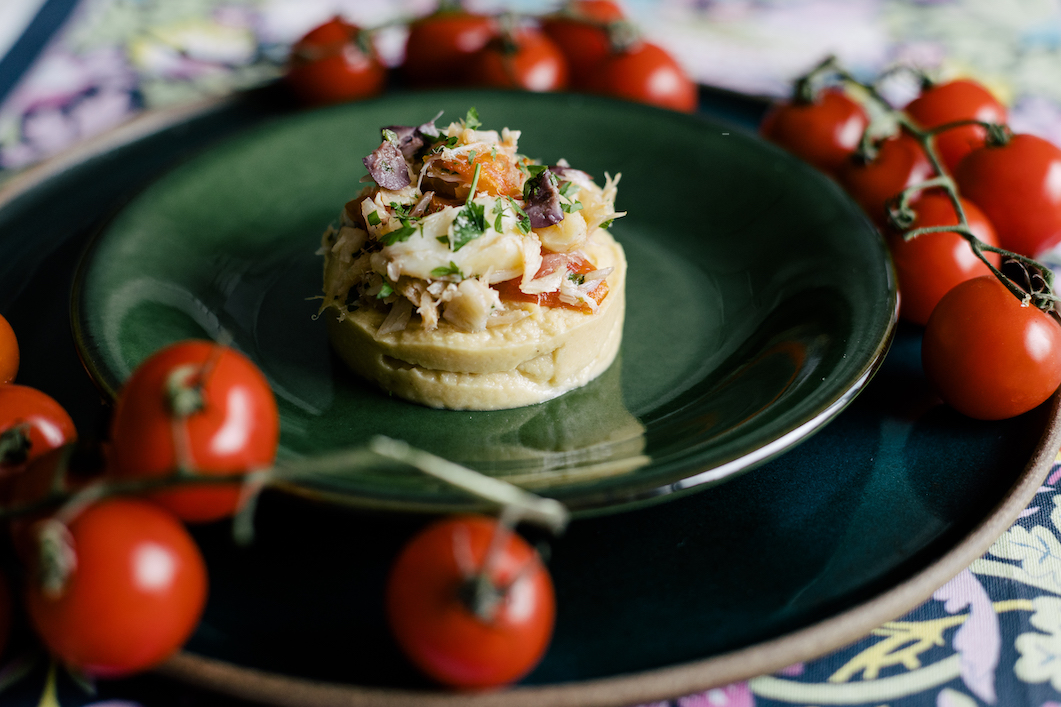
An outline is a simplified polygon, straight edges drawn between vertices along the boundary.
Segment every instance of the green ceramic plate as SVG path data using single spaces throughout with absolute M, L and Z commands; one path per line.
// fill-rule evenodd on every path
M 265 493 L 256 515 L 256 541 L 251 547 L 234 546 L 227 523 L 192 528 L 208 564 L 212 588 L 204 617 L 184 652 L 162 668 L 171 676 L 266 704 L 325 705 L 631 705 L 684 695 L 770 672 L 840 647 L 913 608 L 987 549 L 1039 491 L 1061 444 L 1061 398 L 1016 419 L 986 423 L 964 418 L 938 403 L 920 369 L 920 330 L 902 325 L 878 374 L 850 406 L 806 442 L 707 493 L 686 494 L 667 503 L 577 519 L 551 546 L 550 568 L 557 591 L 557 632 L 541 665 L 512 690 L 471 695 L 438 691 L 407 664 L 389 634 L 382 604 L 387 571 L 400 547 L 428 521 L 424 516 L 327 506 L 283 493 Z M 148 115 L 120 130 L 13 179 L 0 188 L 0 311 L 17 331 L 23 355 L 18 381 L 45 390 L 71 412 L 83 437 L 99 436 L 106 426 L 106 406 L 78 360 L 68 323 L 71 281 L 86 242 L 160 175 L 178 175 L 208 150 L 232 151 L 242 143 L 217 143 L 235 134 L 250 142 L 290 124 L 314 124 L 331 113 L 290 116 L 291 107 L 270 89 L 211 105 Z M 762 191 L 727 185 L 725 151 L 719 148 L 716 185 L 732 202 L 697 193 L 684 208 L 689 215 L 729 214 L 727 229 L 747 242 L 760 221 L 776 222 L 788 189 L 820 197 L 840 225 L 855 219 L 828 184 L 767 148 L 711 123 L 673 116 L 674 125 L 747 152 L 753 162 L 729 176 L 762 179 Z M 678 425 L 694 393 L 655 405 L 640 392 L 687 337 L 640 341 L 628 330 L 620 376 L 626 408 L 647 428 L 645 450 L 666 449 L 666 429 L 697 439 L 691 413 Z M 800 246 L 773 262 L 771 277 L 782 283 L 807 252 L 825 251 L 815 230 L 831 230 L 830 218 L 801 211 L 781 231 Z M 876 277 L 864 259 L 838 255 L 828 260 L 832 281 L 821 286 L 853 313 L 874 309 L 829 287 L 880 293 L 853 280 Z M 793 308 L 789 339 L 822 342 L 815 352 L 832 350 L 835 328 L 814 329 L 812 316 Z M 185 694 L 173 681 L 145 677 L 113 684 L 113 695 L 145 694 L 148 683 L 169 695 Z M 742 297 L 753 328 L 768 328 L 766 310 L 786 322 L 776 303 Z M 705 270 L 717 279 L 748 259 L 703 234 L 724 258 Z M 703 108 L 754 125 L 763 106 L 735 111 L 733 97 Z M 615 119 L 639 120 L 655 111 L 601 101 Z M 665 154 L 683 164 L 710 149 L 674 143 Z M 659 363 L 632 369 L 631 349 L 657 351 Z M 624 167 L 626 209 L 637 205 L 635 170 Z M 630 244 L 652 220 L 644 216 L 616 232 Z M 586 110 L 557 97 L 535 100 L 534 107 L 563 106 L 574 116 Z M 635 146 L 609 144 L 608 170 Z M 812 356 L 804 365 L 808 371 L 838 370 Z M 768 157 L 789 184 L 773 187 Z M 935 664 L 924 666 L 922 678 L 940 680 Z M 863 336 L 865 326 L 850 323 L 847 336 Z M 503 101 L 475 96 L 480 109 Z M 681 228 L 664 236 L 689 244 Z M 840 253 L 867 246 L 841 241 Z M 739 322 L 734 311 L 722 311 L 725 323 Z M 757 395 L 750 379 L 741 396 Z M 196 704 L 225 699 L 201 695 Z M 861 689 L 857 680 L 837 688 Z M 789 301 L 791 288 L 774 294 Z
M 175 340 L 227 333 L 266 373 L 281 405 L 282 454 L 296 456 L 355 446 L 379 432 L 562 500 L 575 510 L 607 509 L 718 480 L 762 462 L 795 444 L 837 414 L 869 380 L 888 348 L 895 320 L 896 292 L 887 254 L 875 231 L 833 183 L 782 152 L 731 128 L 695 117 L 579 96 L 452 92 L 396 95 L 370 102 L 290 115 L 259 126 L 180 164 L 142 191 L 104 228 L 84 262 L 75 296 L 77 336 L 83 358 L 97 380 L 112 393 L 146 355 Z M 461 117 L 474 105 L 487 127 L 522 128 L 521 151 L 550 163 L 562 157 L 597 177 L 622 172 L 618 206 L 630 213 L 612 228 L 630 260 L 627 318 L 619 362 L 592 384 L 547 403 L 506 411 L 474 413 L 432 410 L 388 396 L 347 372 L 329 350 L 323 321 L 314 320 L 320 284 L 319 237 L 366 174 L 360 159 L 378 145 L 381 125 L 422 123 L 442 108 L 446 120 Z M 382 468 L 343 478 L 310 479 L 313 490 L 381 506 L 435 507 L 466 503 L 467 498 L 418 475 Z

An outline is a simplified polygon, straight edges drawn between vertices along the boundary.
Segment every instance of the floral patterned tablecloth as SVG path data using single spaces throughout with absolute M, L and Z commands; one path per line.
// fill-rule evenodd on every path
M 177 104 L 260 84 L 276 77 L 290 42 L 336 12 L 364 26 L 380 26 L 396 18 L 429 11 L 432 0 L 184 0 L 3 0 L 0 4 L 0 179 L 117 125 L 144 110 Z M 1061 2 L 1041 0 L 626 0 L 625 6 L 649 36 L 670 48 L 700 83 L 761 95 L 783 95 L 793 77 L 831 52 L 865 78 L 896 62 L 916 63 L 945 75 L 973 74 L 1011 105 L 1011 127 L 1061 142 Z M 799 705 L 869 705 L 961 707 L 984 704 L 1061 707 L 1061 469 L 1056 465 L 1034 501 L 991 549 L 921 606 L 843 650 L 781 672 L 661 704 L 695 707 Z M 103 684 L 95 698 L 64 684 L 60 697 L 63 705 L 128 705 L 130 696 L 147 706 L 211 702 L 203 693 L 154 693 L 151 682 L 135 681 L 112 687 Z M 31 676 L 0 696 L 2 704 L 35 704 L 43 680 L 34 683 Z M 389 63 L 400 61 L 403 37 L 400 27 L 380 32 L 380 49 Z M 543 11 L 544 5 L 532 2 L 468 2 L 474 9 Z

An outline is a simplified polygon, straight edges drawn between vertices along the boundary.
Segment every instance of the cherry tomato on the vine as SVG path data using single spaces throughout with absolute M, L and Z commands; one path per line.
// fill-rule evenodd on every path
M 499 33 L 497 21 L 491 17 L 454 10 L 443 9 L 431 15 L 418 19 L 410 25 L 402 71 L 404 78 L 411 85 L 421 87 L 457 85 L 464 83 L 471 64 L 471 58 Z
M 837 173 L 837 180 L 879 227 L 886 227 L 888 223 L 887 202 L 906 188 L 924 181 L 935 174 L 930 161 L 918 141 L 909 134 L 902 133 L 880 142 L 876 157 L 865 164 L 853 156 Z
M 954 175 L 961 193 L 980 207 L 995 226 L 1001 246 L 1008 250 L 1033 257 L 1061 241 L 1061 149 L 1043 138 L 1026 134 L 1016 134 L 1000 145 L 988 144 L 969 153 L 959 164 Z
M 10 477 L 0 487 L 0 500 L 6 508 L 15 508 L 39 502 L 56 492 L 67 494 L 74 493 L 102 476 L 104 463 L 101 454 L 89 452 L 78 444 L 72 443 L 46 452 L 30 461 L 21 472 Z M 37 548 L 33 530 L 37 523 L 48 516 L 49 509 L 38 512 L 14 516 L 9 521 L 9 528 L 15 550 L 21 559 L 28 564 Z
M 414 664 L 435 680 L 454 687 L 479 688 L 505 684 L 517 680 L 531 670 L 543 656 L 551 636 L 555 617 L 555 599 L 551 579 L 535 550 L 519 536 L 499 526 L 497 520 L 480 516 L 462 516 L 439 520 L 414 537 L 401 552 L 391 571 L 387 587 L 387 615 L 396 640 Z M 501 591 L 488 619 L 475 615 L 468 592 L 473 575 L 481 570 L 487 550 L 497 532 L 507 533 L 486 574 L 492 586 Z
M 597 64 L 587 89 L 591 91 L 624 99 L 684 112 L 693 112 L 698 104 L 698 88 L 678 62 L 667 52 L 657 45 L 647 42 L 638 42 L 624 50 L 610 53 Z
M 939 302 L 928 320 L 922 344 L 922 361 L 925 373 L 943 400 L 956 410 L 970 417 L 989 420 L 1010 418 L 1030 410 L 1047 400 L 1061 383 L 1061 326 L 1050 316 L 1033 306 L 1025 306 L 993 275 L 968 280 L 954 287 Z
M 279 417 L 275 399 L 263 374 L 244 354 L 209 341 L 185 341 L 168 346 L 152 355 L 135 370 L 119 394 L 112 423 L 113 473 L 118 478 L 150 478 L 171 475 L 181 462 L 202 475 L 240 474 L 273 464 L 279 437 Z M 236 484 L 216 484 L 162 491 L 151 496 L 186 521 L 210 521 L 233 514 L 237 509 L 241 491 Z M 189 402 L 194 403 L 182 415 L 179 408 Z M 177 453 L 181 447 L 186 458 Z M 180 394 L 173 396 L 175 386 Z
M 1007 111 L 984 86 L 966 78 L 933 85 L 926 89 L 903 110 L 923 128 L 932 128 L 958 121 L 972 119 L 999 124 L 1007 122 Z M 935 142 L 938 154 L 948 171 L 953 172 L 962 158 L 975 148 L 983 146 L 986 135 L 985 128 L 974 125 L 968 125 L 947 130 L 936 135 Z
M 900 297 L 900 317 L 920 325 L 926 324 L 932 311 L 945 294 L 956 285 L 971 278 L 990 274 L 990 270 L 973 252 L 968 242 L 956 232 L 927 233 L 906 241 L 898 231 L 890 228 L 887 232 L 887 242 L 896 268 Z M 960 222 L 948 195 L 937 190 L 921 193 L 909 204 L 917 216 L 910 228 L 956 225 Z M 980 241 L 993 246 L 998 245 L 993 226 L 974 203 L 961 199 L 969 227 Z M 997 268 L 1000 263 L 1000 255 L 985 251 L 985 255 Z
M 63 661 L 94 677 L 117 677 L 150 668 L 166 659 L 184 643 L 197 625 L 205 603 L 207 586 L 206 566 L 195 543 L 181 523 L 166 510 L 145 501 L 119 497 L 99 503 L 81 512 L 68 527 L 76 564 L 56 597 L 45 591 L 35 575 L 27 580 L 26 601 L 31 623 L 51 652 Z
M 371 42 L 360 28 L 345 21 L 338 16 L 328 22 L 315 28 L 294 44 L 286 79 L 289 86 L 303 100 L 312 104 L 328 104 L 374 96 L 382 92 L 386 79 L 386 70 L 377 56 Z
M 0 477 L 17 473 L 31 460 L 51 450 L 78 439 L 74 423 L 63 407 L 48 395 L 34 388 L 16 384 L 0 385 Z
M 531 28 L 522 28 L 510 34 L 506 33 L 493 39 L 471 58 L 467 77 L 473 85 L 503 88 L 516 88 L 539 92 L 559 90 L 567 87 L 568 71 L 566 60 L 556 45 L 541 31 Z
M 567 4 L 561 11 L 541 18 L 542 31 L 556 44 L 567 60 L 571 87 L 580 89 L 588 87 L 597 64 L 607 57 L 611 50 L 611 45 L 607 25 L 624 19 L 623 10 L 611 0 L 576 0 Z
M 769 110 L 760 127 L 760 132 L 763 137 L 785 149 L 826 173 L 835 174 L 855 151 L 868 124 L 868 118 L 862 107 L 839 89 L 827 89 L 820 92 L 812 102 L 805 102 L 798 99 L 777 103 Z
M 0 314 L 0 384 L 11 383 L 15 378 L 19 367 L 20 357 L 18 344 L 16 336 L 8 321 Z

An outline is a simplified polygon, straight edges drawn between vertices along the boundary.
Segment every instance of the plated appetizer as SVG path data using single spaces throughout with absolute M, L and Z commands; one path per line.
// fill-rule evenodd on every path
M 324 295 L 321 312 L 326 314 L 333 347 L 352 369 L 395 395 L 432 407 L 479 410 L 511 408 L 541 402 L 583 385 L 600 375 L 614 361 L 622 336 L 626 263 L 623 249 L 606 230 L 619 214 L 614 207 L 619 178 L 606 175 L 603 187 L 564 161 L 546 167 L 517 152 L 518 130 L 483 130 L 474 108 L 464 119 L 436 128 L 437 117 L 421 125 L 384 127 L 382 144 L 364 159 L 370 183 L 341 210 L 338 227 L 329 227 L 323 235 Z

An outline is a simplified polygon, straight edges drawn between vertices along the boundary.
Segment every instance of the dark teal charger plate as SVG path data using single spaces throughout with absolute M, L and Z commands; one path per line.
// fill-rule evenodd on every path
M 551 544 L 559 611 L 556 635 L 543 662 L 519 687 L 472 697 L 438 692 L 419 678 L 392 643 L 381 612 L 386 569 L 400 545 L 427 521 L 424 516 L 349 509 L 276 493 L 264 496 L 257 516 L 257 541 L 249 548 L 234 547 L 225 523 L 195 528 L 213 582 L 206 614 L 185 651 L 161 669 L 163 673 L 229 693 L 276 704 L 629 704 L 705 689 L 809 659 L 858 637 L 930 597 L 931 592 L 988 547 L 1033 496 L 1057 453 L 1057 399 L 1014 421 L 983 423 L 956 416 L 931 396 L 919 367 L 919 332 L 900 326 L 890 353 L 864 392 L 831 423 L 783 455 L 705 492 L 612 514 L 575 519 L 567 533 Z M 126 213 L 122 207 L 181 164 L 194 164 L 204 149 L 229 149 L 244 138 L 247 126 L 312 119 L 295 115 L 269 91 L 174 119 L 131 126 L 110 140 L 23 176 L 0 190 L 0 309 L 19 333 L 24 356 L 19 381 L 48 391 L 70 410 L 84 435 L 104 430 L 107 404 L 80 365 L 68 323 L 73 273 L 90 238 Z M 721 207 L 744 215 L 752 225 L 784 198 L 754 183 Z M 774 155 L 779 170 L 800 176 L 796 185 L 837 200 L 836 219 L 853 219 L 851 209 L 818 177 L 768 147 L 755 148 Z M 688 150 L 677 145 L 667 160 L 688 164 Z M 873 277 L 873 273 L 833 273 L 837 282 Z M 622 363 L 620 386 L 638 386 Z M 624 194 L 633 197 L 631 173 L 624 165 Z M 719 182 L 747 177 L 739 165 Z M 663 350 L 674 342 L 655 336 L 650 347 Z M 784 233 L 800 236 L 800 223 L 784 223 Z M 546 158 L 554 157 L 546 145 L 528 148 Z M 712 109 L 732 110 L 732 100 L 715 103 Z M 704 130 L 740 130 L 703 122 Z M 821 300 L 822 318 L 832 317 L 827 301 Z M 636 417 L 645 411 L 627 402 L 628 412 Z M 216 141 L 235 133 L 237 143 Z M 754 386 L 733 400 L 755 395 Z
M 584 96 L 456 92 L 398 95 L 273 120 L 179 165 L 137 194 L 101 232 L 85 261 L 74 296 L 76 333 L 83 360 L 108 392 L 113 393 L 139 362 L 166 344 L 186 338 L 228 336 L 262 368 L 279 400 L 282 454 L 296 456 L 349 448 L 381 433 L 561 500 L 574 510 L 615 510 L 640 500 L 722 479 L 784 451 L 836 415 L 868 382 L 891 342 L 896 306 L 895 286 L 884 246 L 858 210 L 825 177 L 741 132 L 691 116 Z M 463 116 L 474 105 L 488 128 L 524 128 L 519 150 L 550 163 L 563 158 L 603 180 L 605 172 L 622 173 L 618 208 L 630 211 L 611 228 L 629 259 L 626 323 L 620 361 L 590 385 L 546 403 L 505 411 L 472 413 L 433 410 L 393 398 L 347 373 L 329 349 L 323 322 L 315 319 L 321 276 L 320 233 L 361 186 L 362 158 L 379 144 L 379 127 L 395 124 L 417 125 L 444 109 L 443 123 Z M 304 485 L 365 506 L 446 509 L 468 504 L 468 496 L 417 473 L 381 466 L 350 475 L 313 478 Z

